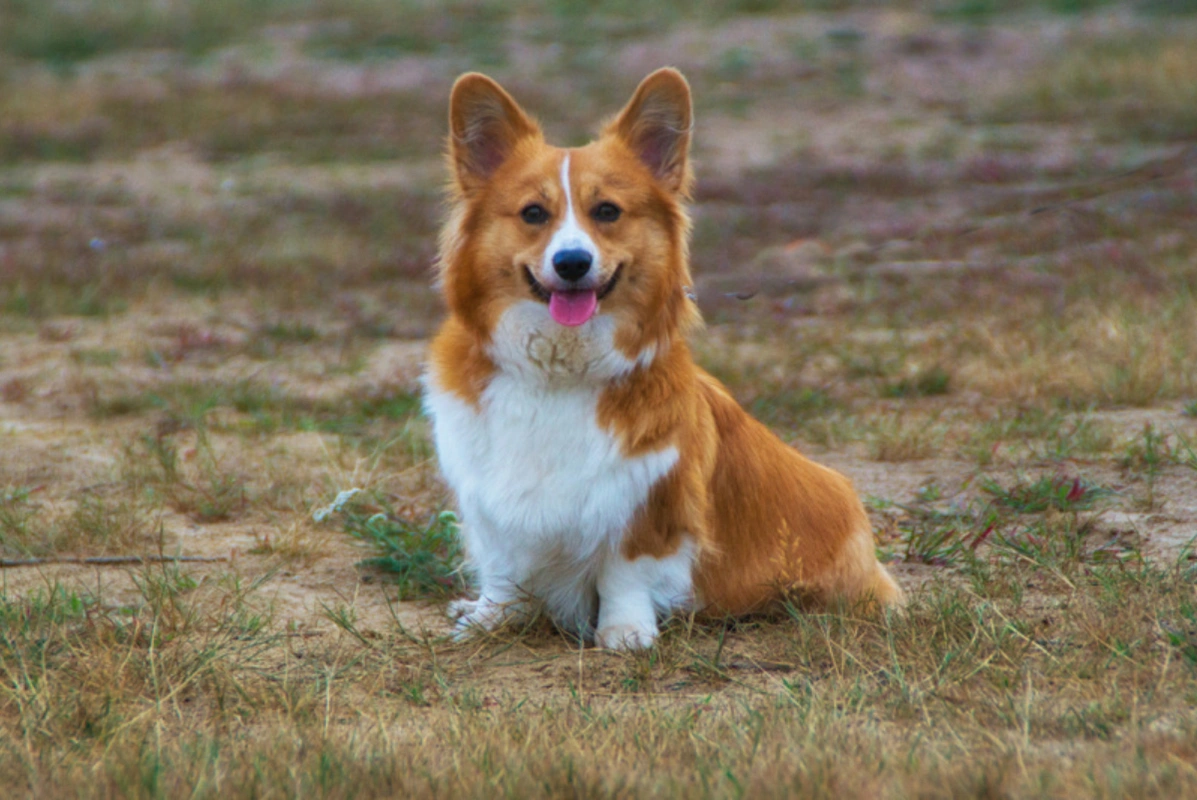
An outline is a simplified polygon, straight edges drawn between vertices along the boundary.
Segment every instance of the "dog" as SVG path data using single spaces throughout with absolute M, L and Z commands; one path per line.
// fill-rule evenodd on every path
M 689 86 L 681 72 L 666 67 L 649 75 L 594 142 L 568 150 L 547 144 L 538 125 L 497 82 L 477 72 L 460 76 L 450 93 L 448 153 L 451 210 L 440 239 L 438 278 L 449 313 L 431 347 L 423 386 L 441 469 L 460 506 L 467 568 L 477 580 L 478 598 L 451 604 L 459 635 L 490 628 L 540 602 L 557 624 L 611 650 L 650 648 L 659 634 L 658 619 L 677 611 L 737 616 L 765 610 L 784 598 L 900 606 L 904 593 L 876 558 L 870 522 L 848 478 L 806 459 L 745 412 L 718 381 L 696 365 L 686 340 L 701 320 L 692 296 L 689 258 L 692 106 Z

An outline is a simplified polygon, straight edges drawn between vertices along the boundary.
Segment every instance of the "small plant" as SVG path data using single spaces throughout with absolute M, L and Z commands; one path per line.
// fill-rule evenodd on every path
M 1107 426 L 1085 415 L 1080 415 L 1064 422 L 1047 435 L 1041 447 L 1032 449 L 1033 453 L 1046 460 L 1061 460 L 1081 455 L 1090 455 L 1107 452 L 1114 445 L 1114 438 Z
M 1161 433 L 1150 423 L 1146 423 L 1141 436 L 1129 442 L 1119 463 L 1122 468 L 1129 471 L 1140 472 L 1152 477 L 1158 473 L 1163 465 L 1179 460 L 1178 453 L 1169 441 L 1167 435 Z
M 1191 469 L 1197 470 L 1197 448 L 1190 440 L 1180 435 L 1177 447 L 1177 458 L 1180 464 Z
M 378 556 L 364 560 L 361 564 L 374 567 L 391 574 L 399 589 L 400 599 L 447 596 L 465 587 L 461 572 L 462 552 L 456 515 L 446 510 L 435 514 L 422 526 L 400 516 L 384 504 L 380 510 L 378 505 L 347 498 L 342 502 L 329 507 L 344 515 L 346 531 L 381 552 Z
M 1157 501 L 1155 487 L 1156 481 L 1164 465 L 1171 463 L 1184 463 L 1184 452 L 1178 447 L 1174 447 L 1166 435 L 1158 432 L 1152 424 L 1148 423 L 1144 426 L 1142 436 L 1129 442 L 1123 456 L 1119 462 L 1124 470 L 1141 474 L 1145 484 L 1145 496 L 1138 499 L 1147 510 L 1155 509 Z
M 1186 402 L 1182 413 L 1186 416 L 1193 418 L 1197 418 L 1197 400 Z
M 751 403 L 751 410 L 754 416 L 774 424 L 798 423 L 818 417 L 824 416 L 834 409 L 836 401 L 820 388 L 803 387 L 801 388 L 783 388 L 777 391 L 765 392 Z

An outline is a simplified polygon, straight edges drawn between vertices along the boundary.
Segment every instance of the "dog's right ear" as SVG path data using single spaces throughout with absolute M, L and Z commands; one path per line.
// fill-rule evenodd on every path
M 466 73 L 457 79 L 451 92 L 449 117 L 450 127 L 449 155 L 459 187 L 468 193 L 482 186 L 507 159 L 521 139 L 541 136 L 538 126 L 496 82 L 481 73 Z

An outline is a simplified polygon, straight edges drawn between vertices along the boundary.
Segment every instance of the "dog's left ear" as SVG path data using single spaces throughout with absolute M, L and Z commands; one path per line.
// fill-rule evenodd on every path
M 688 83 L 680 72 L 672 68 L 662 68 L 652 73 L 641 82 L 631 100 L 605 131 L 621 137 L 656 177 L 672 191 L 684 194 L 689 192 L 690 178 L 688 155 L 692 122 L 692 105 Z

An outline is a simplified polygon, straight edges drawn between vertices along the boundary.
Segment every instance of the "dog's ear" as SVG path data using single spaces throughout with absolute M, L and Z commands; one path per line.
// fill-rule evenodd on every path
M 467 193 L 483 185 L 511 154 L 516 145 L 525 138 L 541 136 L 538 126 L 495 81 L 479 73 L 466 73 L 457 79 L 451 92 L 449 117 L 450 127 L 449 156 L 460 188 Z
M 691 97 L 688 83 L 680 72 L 671 68 L 663 68 L 652 73 L 641 82 L 631 100 L 608 127 L 606 132 L 620 137 L 657 178 L 672 191 L 685 194 L 689 192 L 690 177 L 688 158 L 692 120 Z

